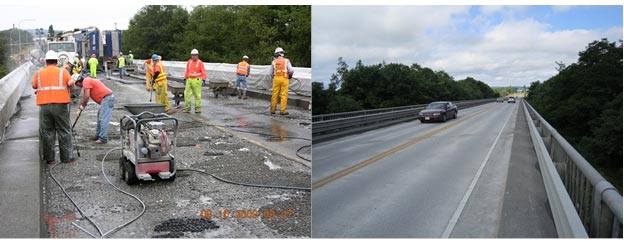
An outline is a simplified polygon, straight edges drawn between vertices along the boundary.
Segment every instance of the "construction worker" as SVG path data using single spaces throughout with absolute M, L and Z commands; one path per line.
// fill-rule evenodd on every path
M 278 98 L 279 95 L 281 97 L 280 106 L 280 115 L 285 115 L 289 114 L 286 110 L 287 104 L 289 80 L 294 75 L 294 71 L 290 62 L 289 59 L 284 58 L 284 50 L 280 47 L 275 48 L 275 55 L 276 59 L 272 62 L 269 74 L 272 80 L 273 80 L 272 91 L 271 105 L 270 110 L 271 114 L 275 114 Z
M 74 59 L 73 64 L 74 66 L 79 65 L 80 65 L 82 69 L 83 62 L 82 64 L 80 57 L 80 54 L 76 54 L 75 58 Z
M 125 74 L 125 57 L 124 57 L 122 52 L 119 53 L 118 63 L 119 73 L 120 75 L 120 79 L 123 79 L 123 75 Z
M 70 124 L 70 105 L 70 88 L 74 83 L 68 71 L 64 69 L 57 67 L 58 57 L 57 53 L 53 51 L 48 51 L 45 56 L 46 66 L 35 73 L 32 82 L 32 88 L 36 90 L 36 105 L 40 107 L 39 116 L 39 132 L 40 148 L 43 161 L 50 165 L 54 165 L 56 136 L 58 135 L 60 158 L 61 162 L 68 163 L 75 161 L 71 151 L 72 147 Z
M 149 91 L 154 91 L 156 90 L 154 86 L 152 84 L 153 63 L 151 58 L 145 61 L 145 68 L 146 86 L 146 90 Z
M 153 73 L 151 73 L 152 77 L 152 84 L 155 84 L 157 92 L 156 97 L 156 103 L 163 104 L 165 105 L 165 112 L 168 112 L 170 109 L 167 93 L 167 79 L 164 67 L 163 66 L 158 55 L 154 54 L 152 57 L 153 69 Z
M 73 67 L 72 70 L 72 74 L 81 74 L 82 72 L 82 63 L 79 58 L 79 55 L 77 55 L 74 59 Z
M 100 106 L 97 117 L 97 122 L 96 135 L 91 139 L 95 141 L 95 144 L 106 144 L 108 141 L 108 133 L 109 123 L 114 105 L 115 97 L 112 91 L 108 88 L 100 81 L 89 77 L 84 79 L 81 75 L 75 74 L 73 79 L 76 79 L 75 84 L 83 89 L 83 94 L 77 114 L 78 117 L 86 106 L 90 98 Z
M 249 75 L 250 72 L 249 57 L 245 55 L 242 61 L 238 63 L 237 67 L 236 76 L 237 76 L 236 83 L 236 87 L 238 95 L 238 99 L 247 99 L 246 93 L 247 87 L 247 80 L 246 80 Z M 241 93 L 241 85 L 242 87 L 242 96 Z
M 96 78 L 96 73 L 97 67 L 99 63 L 97 59 L 95 54 L 92 54 L 91 57 L 88 62 L 90 71 L 90 77 L 92 78 Z
M 195 113 L 201 113 L 201 98 L 202 84 L 205 83 L 206 75 L 204 64 L 198 57 L 199 53 L 197 49 L 193 49 L 191 52 L 191 59 L 188 60 L 184 76 L 184 80 L 186 84 L 184 93 L 185 105 L 183 112 L 190 113 L 191 105 L 191 95 L 194 95 L 195 99 Z
M 133 64 L 134 57 L 131 50 L 129 52 L 128 59 L 128 63 L 131 67 Z

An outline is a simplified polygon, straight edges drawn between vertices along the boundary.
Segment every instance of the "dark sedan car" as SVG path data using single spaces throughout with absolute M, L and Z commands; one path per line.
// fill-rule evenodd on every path
M 448 119 L 452 118 L 456 118 L 458 111 L 456 105 L 450 102 L 446 101 L 442 101 L 440 102 L 433 102 L 428 105 L 425 109 L 419 112 L 418 118 L 421 122 L 436 121 L 440 121 L 444 122 Z

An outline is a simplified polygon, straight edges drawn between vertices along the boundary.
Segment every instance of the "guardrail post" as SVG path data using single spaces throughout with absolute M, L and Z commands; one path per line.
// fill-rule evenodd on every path
M 613 185 L 606 181 L 602 181 L 594 187 L 593 201 L 592 216 L 591 237 L 610 237 L 614 231 L 613 226 L 618 225 L 614 221 L 618 221 L 609 210 L 603 202 L 602 197 L 604 192 L 611 190 L 616 190 Z M 610 227 L 608 223 L 613 223 Z

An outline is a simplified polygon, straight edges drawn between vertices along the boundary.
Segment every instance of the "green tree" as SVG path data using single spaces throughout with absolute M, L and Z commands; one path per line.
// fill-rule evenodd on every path
M 618 45 L 614 42 L 603 39 L 589 44 L 584 51 L 579 52 L 578 62 L 566 66 L 560 70 L 558 74 L 541 83 L 535 82 L 530 85 L 528 100 L 537 110 L 547 120 L 589 161 L 608 179 L 621 191 L 622 187 L 622 84 L 623 80 L 622 63 L 622 41 L 620 40 Z
M 55 32 L 53 26 L 54 25 L 50 25 L 48 29 L 48 38 L 51 38 L 55 36 Z
M 142 7 L 137 14 L 130 20 L 128 30 L 123 31 L 122 45 L 126 49 L 132 49 L 136 58 L 149 58 L 154 53 L 160 55 L 166 60 L 180 60 L 183 50 L 188 58 L 187 51 L 179 43 L 189 18 L 189 14 L 183 7 L 168 5 L 164 6 L 154 5 L 150 5 Z
M 134 16 L 130 23 L 128 30 L 124 32 L 124 46 L 137 51 L 137 56 L 150 55 L 154 52 L 165 53 L 162 57 L 171 60 L 183 61 L 188 59 L 191 49 L 199 49 L 202 60 L 209 62 L 236 63 L 240 61 L 243 55 L 249 56 L 252 64 L 266 65 L 270 64 L 274 57 L 274 51 L 277 46 L 282 47 L 294 66 L 305 67 L 311 67 L 311 6 L 269 6 L 257 5 L 255 6 L 197 6 L 188 14 L 177 13 L 183 8 L 175 6 L 146 6 Z M 146 30 L 150 32 L 158 31 L 162 35 L 146 34 Z M 168 20 L 165 22 L 155 23 L 155 18 Z

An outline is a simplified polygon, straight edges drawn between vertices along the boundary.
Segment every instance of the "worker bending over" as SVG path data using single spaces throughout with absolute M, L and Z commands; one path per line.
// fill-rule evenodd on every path
M 80 75 L 74 75 L 76 85 L 83 89 L 83 94 L 77 114 L 78 117 L 86 106 L 90 98 L 100 106 L 97 116 L 97 122 L 96 135 L 91 139 L 95 141 L 95 144 L 106 144 L 108 141 L 108 131 L 110 118 L 113 110 L 115 97 L 112 91 L 108 88 L 99 80 L 90 77 L 84 78 Z

